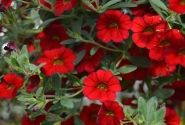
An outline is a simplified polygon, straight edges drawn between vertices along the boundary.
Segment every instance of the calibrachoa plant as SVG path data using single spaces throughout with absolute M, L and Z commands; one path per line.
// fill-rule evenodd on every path
M 185 20 L 185 0 L 0 0 L 0 44 L 1 48 L 0 57 L 0 125 L 87 125 L 185 125 Z

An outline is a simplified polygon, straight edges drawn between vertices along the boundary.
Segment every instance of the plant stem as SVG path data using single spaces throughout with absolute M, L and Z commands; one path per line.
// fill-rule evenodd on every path
M 121 50 L 109 48 L 103 45 L 92 40 L 93 41 L 83 39 L 82 42 L 94 44 L 95 45 L 106 50 L 114 52 L 122 53 L 122 51 Z

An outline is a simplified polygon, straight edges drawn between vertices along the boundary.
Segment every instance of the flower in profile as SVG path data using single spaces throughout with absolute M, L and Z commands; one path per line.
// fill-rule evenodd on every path
M 132 37 L 133 41 L 138 47 L 143 48 L 148 48 L 148 49 L 152 47 L 154 45 L 151 42 L 156 39 L 157 39 L 158 33 L 165 31 L 168 27 L 166 23 L 162 19 L 159 15 L 147 14 L 146 14 L 142 17 L 138 16 L 133 19 L 133 24 L 131 30 L 132 28 L 133 33 Z
M 124 115 L 122 107 L 116 102 L 112 101 L 106 101 L 102 104 L 104 105 L 100 108 L 100 110 L 98 114 L 98 125 L 120 125 L 120 121 L 124 119 Z
M 131 27 L 131 21 L 129 16 L 125 14 L 118 10 L 109 10 L 107 11 L 101 15 L 100 16 L 98 20 L 96 25 L 97 33 L 96 35 L 98 39 L 99 39 L 106 43 L 113 41 L 114 42 L 121 42 L 129 37 L 129 31 L 128 31 Z
M 24 81 L 22 77 L 17 75 L 18 74 L 11 73 L 9 73 L 5 75 L 2 80 L 0 84 L 0 98 L 3 99 L 11 99 L 15 97 L 17 93 L 17 90 L 21 88 L 23 84 Z
M 175 12 L 179 14 L 185 14 L 185 0 L 168 0 L 169 8 L 170 9 Z
M 80 117 L 82 121 L 83 121 L 85 125 L 96 125 L 97 123 L 97 121 L 98 113 L 100 109 L 100 105 L 94 104 L 89 105 L 91 106 L 84 106 L 82 112 L 81 110 Z
M 60 16 L 62 14 L 66 11 L 70 11 L 77 3 L 77 0 L 56 0 L 54 6 L 54 12 L 56 16 Z
M 116 96 L 116 92 L 122 91 L 121 90 L 121 88 L 120 83 L 117 77 L 113 75 L 113 73 L 111 71 L 107 70 L 99 70 L 95 72 L 93 72 L 86 77 L 83 82 L 84 84 L 83 90 L 83 94 L 89 98 L 89 99 L 94 100 L 98 100 L 102 101 L 109 100 L 114 101 Z
M 60 22 L 56 21 L 52 23 L 36 36 L 40 41 L 40 45 L 43 50 L 46 51 L 44 50 L 48 50 L 56 48 L 60 48 L 61 46 L 60 42 L 62 42 L 64 40 L 68 39 L 68 34 L 67 36 L 66 30 L 62 24 Z
M 91 55 L 90 52 L 93 47 L 92 45 L 87 44 L 82 47 L 86 50 L 85 56 L 84 57 L 78 65 L 77 68 L 78 73 L 81 73 L 85 71 L 88 72 L 92 72 L 96 70 L 97 68 L 98 66 L 99 68 L 102 58 L 103 60 L 104 55 L 105 55 L 103 50 L 102 49 L 98 49 L 94 55 Z
M 180 125 L 180 118 L 175 110 L 170 108 L 166 108 L 165 121 L 166 125 Z
M 76 56 L 71 49 L 67 48 L 66 48 L 62 46 L 63 47 L 55 49 L 44 51 L 43 55 L 38 59 L 38 63 L 43 64 L 45 65 L 41 69 L 43 73 L 47 76 L 51 76 L 55 74 L 55 73 L 59 73 L 64 74 L 70 72 L 74 69 L 74 62 L 76 58 Z

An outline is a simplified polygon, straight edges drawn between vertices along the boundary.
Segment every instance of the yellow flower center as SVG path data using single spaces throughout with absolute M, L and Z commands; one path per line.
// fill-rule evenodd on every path
M 108 88 L 106 84 L 105 83 L 102 83 L 98 84 L 97 88 L 101 90 L 106 91 Z
M 53 63 L 55 65 L 62 65 L 64 62 L 60 59 L 55 59 Z
M 180 3 L 180 5 L 185 5 L 185 0 L 181 0 Z
M 108 111 L 107 110 L 106 115 L 109 116 L 113 117 L 114 116 L 114 112 L 110 111 Z

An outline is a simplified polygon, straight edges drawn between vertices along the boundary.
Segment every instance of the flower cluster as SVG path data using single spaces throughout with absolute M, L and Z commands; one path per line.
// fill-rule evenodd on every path
M 185 114 L 184 106 L 185 96 L 183 95 L 185 90 L 185 24 L 183 20 L 185 17 L 185 0 L 78 0 L 8 0 L 0 0 L 0 39 L 1 43 L 0 82 L 0 107 L 9 113 L 6 119 L 1 112 L 0 117 L 12 124 L 17 122 L 22 125 L 110 125 L 179 125 L 185 123 L 184 117 L 178 114 Z

